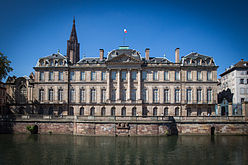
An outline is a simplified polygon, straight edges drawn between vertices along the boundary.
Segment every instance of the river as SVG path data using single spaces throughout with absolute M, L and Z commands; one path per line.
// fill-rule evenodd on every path
M 42 164 L 47 165 L 54 164 L 59 165 L 68 164 L 83 164 L 87 165 L 94 164 L 128 164 L 132 165 L 137 164 L 172 164 L 176 165 L 181 164 L 211 164 L 215 164 L 219 165 L 224 164 L 248 164 L 248 136 L 180 136 L 158 137 L 90 137 L 66 135 L 10 135 L 0 134 L 0 165 L 9 164 L 7 165 L 21 164 L 25 165 Z

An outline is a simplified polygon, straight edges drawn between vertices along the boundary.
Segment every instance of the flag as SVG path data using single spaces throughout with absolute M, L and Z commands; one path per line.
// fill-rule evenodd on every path
M 128 30 L 124 29 L 124 33 L 127 33 L 127 31 Z

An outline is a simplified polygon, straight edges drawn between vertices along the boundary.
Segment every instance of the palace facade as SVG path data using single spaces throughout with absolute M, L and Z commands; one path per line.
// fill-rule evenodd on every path
M 14 79 L 10 84 L 10 79 L 6 84 L 9 88 L 14 87 L 24 93 L 21 95 L 31 109 L 27 112 L 50 115 L 70 115 L 93 116 L 192 116 L 215 115 L 215 106 L 217 103 L 217 67 L 213 58 L 193 52 L 179 59 L 179 47 L 175 51 L 175 62 L 170 61 L 164 57 L 150 57 L 149 48 L 145 49 L 145 57 L 142 57 L 139 51 L 132 49 L 127 46 L 121 46 L 117 49 L 111 51 L 105 56 L 103 49 L 100 49 L 98 58 L 84 58 L 80 60 L 80 45 L 78 42 L 74 20 L 70 38 L 67 42 L 67 55 L 65 56 L 58 52 L 54 54 L 38 59 L 36 66 L 34 67 L 35 73 L 28 78 L 23 78 L 27 83 L 21 83 L 21 87 L 17 86 Z M 12 91 L 13 95 L 16 92 Z M 25 88 L 24 90 L 18 88 Z M 25 109 L 27 107 L 21 106 Z

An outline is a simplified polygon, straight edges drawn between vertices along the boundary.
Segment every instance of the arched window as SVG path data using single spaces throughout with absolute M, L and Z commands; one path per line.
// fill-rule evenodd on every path
M 154 107 L 153 110 L 153 116 L 157 116 L 157 107 Z
M 38 114 L 43 114 L 43 108 L 41 106 L 38 111 Z
M 124 106 L 121 110 L 121 116 L 126 116 L 126 108 Z
M 165 107 L 164 110 L 164 116 L 168 116 L 168 107 Z
M 101 116 L 105 116 L 106 112 L 106 108 L 104 107 L 102 107 L 101 110 Z
M 53 107 L 49 107 L 48 115 L 53 115 Z
M 111 110 L 111 116 L 115 116 L 115 107 L 112 107 Z
M 191 108 L 187 108 L 187 116 L 191 116 Z
M 64 108 L 60 107 L 59 108 L 58 114 L 59 116 L 63 114 L 63 109 Z
M 80 110 L 80 116 L 84 116 L 84 107 L 81 107 Z
M 94 116 L 95 114 L 95 108 L 93 106 L 90 110 L 90 116 Z
M 136 107 L 133 107 L 132 110 L 132 116 L 136 116 Z
M 147 116 L 148 111 L 146 107 L 145 106 L 142 110 L 142 116 Z
M 69 111 L 69 115 L 74 115 L 74 108 L 72 107 L 70 107 Z
M 201 116 L 202 111 L 201 110 L 199 107 L 197 110 L 197 116 Z
M 179 116 L 179 107 L 176 107 L 175 110 L 175 116 Z

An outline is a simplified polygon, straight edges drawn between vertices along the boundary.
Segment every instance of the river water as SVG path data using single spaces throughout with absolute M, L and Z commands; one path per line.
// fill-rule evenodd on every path
M 214 164 L 218 165 L 235 164 L 248 164 L 248 136 L 181 136 L 159 137 L 89 137 L 66 135 L 6 135 L 2 134 L 0 137 L 0 165 L 9 164 L 7 165 L 21 164 L 25 165 L 42 164 L 47 165 L 54 164 L 59 165 L 68 164 L 83 164 L 87 165 L 94 164 L 156 164 L 172 164 L 176 165 L 181 164 L 194 164 L 199 165 L 206 164 L 210 165 Z

